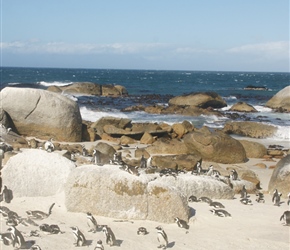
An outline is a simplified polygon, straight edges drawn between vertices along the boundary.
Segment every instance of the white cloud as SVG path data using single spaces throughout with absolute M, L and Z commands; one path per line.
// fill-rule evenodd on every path
M 240 54 L 251 55 L 255 55 L 262 56 L 266 58 L 273 58 L 271 59 L 278 58 L 290 58 L 289 41 L 278 41 L 276 42 L 272 42 L 255 44 L 251 44 L 240 46 L 241 47 L 236 47 L 226 50 L 227 53 Z
M 163 47 L 167 45 L 164 44 L 156 43 L 142 44 L 144 43 L 129 43 L 121 44 L 123 43 L 103 44 L 89 44 L 85 43 L 77 44 L 73 44 L 61 42 L 56 42 L 42 43 L 37 40 L 33 40 L 28 42 L 16 42 L 4 43 L 6 42 L 0 43 L 0 48 L 11 52 L 22 53 L 42 53 L 65 54 L 98 54 L 103 53 L 124 54 L 141 53 L 143 52 L 154 51 Z

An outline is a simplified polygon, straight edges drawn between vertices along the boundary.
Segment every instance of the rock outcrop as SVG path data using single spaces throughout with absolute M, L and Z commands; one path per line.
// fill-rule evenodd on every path
M 89 165 L 85 165 L 75 169 L 69 176 L 65 190 L 65 201 L 68 211 L 77 212 L 85 212 L 90 211 L 94 214 L 121 219 L 144 219 L 157 221 L 167 223 L 172 223 L 172 218 L 177 216 L 187 221 L 189 217 L 189 211 L 186 199 L 177 188 L 172 187 L 164 182 L 152 181 L 152 176 L 148 175 L 143 175 L 138 177 L 121 170 L 116 166 L 111 166 L 93 167 Z M 160 209 L 160 204 L 166 204 L 166 209 Z
M 186 106 L 192 106 L 205 109 L 210 108 L 208 107 L 215 108 L 222 108 L 227 106 L 226 102 L 216 93 L 212 92 L 206 92 L 204 93 L 194 93 L 186 95 L 173 97 L 169 101 L 169 105 Z
M 6 87 L 1 92 L 1 101 L 2 107 L 10 116 L 15 126 L 16 130 L 15 132 L 25 136 L 34 136 L 43 139 L 53 138 L 60 141 L 81 141 L 82 135 L 82 120 L 78 105 L 77 103 L 63 96 L 56 93 L 38 89 Z
M 234 163 L 241 163 L 246 161 L 247 159 L 245 150 L 241 143 L 233 138 L 226 134 L 221 131 L 211 131 L 206 127 L 202 127 L 202 128 L 193 132 L 186 134 L 183 139 L 186 146 L 191 153 L 199 154 L 203 160 L 216 162 L 219 163 L 223 163 L 227 164 Z
M 277 127 L 270 125 L 257 122 L 254 122 L 246 121 L 244 122 L 227 122 L 224 127 L 223 131 L 228 134 L 233 134 L 245 136 L 253 138 L 263 138 L 272 137 L 277 131 Z
M 74 163 L 57 153 L 49 153 L 43 150 L 37 149 L 27 149 L 10 158 L 2 170 L 2 174 L 3 184 L 13 191 L 14 197 L 21 197 L 26 196 L 30 197 L 45 196 L 51 196 L 64 191 L 64 186 L 70 173 L 75 167 Z
M 232 111 L 243 112 L 258 112 L 253 106 L 244 102 L 239 102 L 235 104 L 228 110 Z
M 276 110 L 279 112 L 290 112 L 290 86 L 287 86 L 274 95 L 266 104 L 266 106 Z
M 240 142 L 243 146 L 246 152 L 247 159 L 248 158 L 263 158 L 266 154 L 267 156 L 267 148 L 263 145 L 257 142 L 255 142 L 244 140 L 239 140 Z
M 290 192 L 290 155 L 287 155 L 278 162 L 275 169 L 274 169 L 270 180 L 269 183 L 268 189 L 269 193 L 274 193 L 272 192 L 276 189 L 280 192 L 282 193 L 282 197 L 286 198 L 287 196 Z

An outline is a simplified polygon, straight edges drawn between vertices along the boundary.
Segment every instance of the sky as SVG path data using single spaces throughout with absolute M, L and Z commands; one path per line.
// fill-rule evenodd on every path
M 0 0 L 1 26 L 1 39 L 0 43 L 1 55 L 0 62 L 2 66 L 31 67 L 84 68 L 113 69 L 191 70 L 236 71 L 289 72 L 290 53 L 289 48 L 289 0 L 178 0 L 102 0 L 51 0 L 47 1 L 31 0 Z

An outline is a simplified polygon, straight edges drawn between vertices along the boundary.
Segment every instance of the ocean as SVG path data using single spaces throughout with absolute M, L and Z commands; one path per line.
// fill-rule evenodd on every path
M 8 86 L 38 88 L 45 89 L 49 86 L 53 85 L 60 86 L 71 84 L 75 82 L 91 82 L 101 84 L 109 84 L 122 85 L 127 89 L 129 96 L 116 98 L 106 97 L 82 96 L 67 96 L 78 102 L 83 120 L 94 122 L 104 116 L 110 116 L 128 118 L 135 122 L 165 122 L 171 124 L 186 120 L 191 122 L 197 127 L 207 126 L 211 128 L 222 128 L 229 118 L 225 117 L 207 116 L 202 115 L 197 117 L 176 115 L 166 115 L 150 114 L 138 111 L 130 112 L 122 112 L 124 108 L 140 104 L 146 105 L 161 104 L 166 105 L 169 99 L 175 96 L 197 92 L 204 92 L 211 91 L 215 92 L 224 98 L 228 106 L 221 111 L 226 112 L 235 102 L 244 101 L 252 105 L 259 111 L 258 113 L 242 114 L 240 120 L 248 120 L 261 122 L 274 125 L 278 127 L 278 132 L 273 139 L 286 140 L 290 140 L 290 118 L 289 114 L 283 113 L 277 113 L 266 107 L 265 103 L 279 91 L 290 84 L 290 73 L 264 72 L 239 72 L 195 71 L 138 70 L 98 69 L 46 68 L 32 68 L 0 67 L 1 88 Z M 244 90 L 248 86 L 254 86 L 265 87 L 267 90 Z

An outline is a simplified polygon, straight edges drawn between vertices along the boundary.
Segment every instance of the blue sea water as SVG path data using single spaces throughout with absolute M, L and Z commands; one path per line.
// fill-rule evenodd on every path
M 217 93 L 224 98 L 228 105 L 223 111 L 227 110 L 233 104 L 239 101 L 244 101 L 254 106 L 260 112 L 253 114 L 247 114 L 245 119 L 273 124 L 280 128 L 280 133 L 278 136 L 289 140 L 289 135 L 290 121 L 289 114 L 284 114 L 276 113 L 264 106 L 267 101 L 279 91 L 290 84 L 290 73 L 258 72 L 232 72 L 200 71 L 176 71 L 154 70 L 126 70 L 104 69 L 29 68 L 2 67 L 0 70 L 0 77 L 1 89 L 7 86 L 22 87 L 29 87 L 46 89 L 48 86 L 55 85 L 61 86 L 77 82 L 91 82 L 101 84 L 116 84 L 124 86 L 127 90 L 130 96 L 119 98 L 112 98 L 85 96 L 78 96 L 70 97 L 77 101 L 80 107 L 81 113 L 84 120 L 95 121 L 101 117 L 109 115 L 113 116 L 130 118 L 134 122 L 165 122 L 172 123 L 187 120 L 191 122 L 198 127 L 205 125 L 214 128 L 222 127 L 229 118 L 223 117 L 208 116 L 190 117 L 175 115 L 159 115 L 149 114 L 142 112 L 122 112 L 121 110 L 126 107 L 139 104 L 151 105 L 157 103 L 166 104 L 171 97 L 194 92 L 201 92 L 212 91 Z M 248 85 L 265 87 L 268 91 L 244 90 Z

